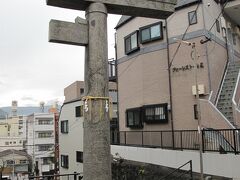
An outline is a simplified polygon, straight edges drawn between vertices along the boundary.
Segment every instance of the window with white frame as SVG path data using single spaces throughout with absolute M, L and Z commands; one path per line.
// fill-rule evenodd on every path
M 151 42 L 152 41 L 156 40 L 163 39 L 162 22 L 157 22 L 159 23 L 156 23 L 140 28 L 140 35 L 141 43 Z
M 68 127 L 69 129 L 68 124 L 68 120 L 63 120 L 65 121 L 61 121 L 61 133 L 68 133 Z
M 49 132 L 38 132 L 38 138 L 48 138 L 53 137 L 53 132 L 51 131 L 47 131 Z
M 129 54 L 139 49 L 138 35 L 138 31 L 135 31 L 124 38 L 125 46 L 125 54 Z
M 39 145 L 38 147 L 38 151 L 48 151 L 52 150 L 53 146 L 53 145 L 46 144 L 44 145 Z
M 147 123 L 167 123 L 168 121 L 168 109 L 167 111 L 168 104 L 166 103 L 162 104 L 154 105 L 150 105 L 144 106 L 144 121 Z
M 39 119 L 38 122 L 39 125 L 46 125 L 53 124 L 53 120 L 51 119 Z
M 192 11 L 188 13 L 188 15 L 189 25 L 197 24 L 197 12 L 196 11 Z

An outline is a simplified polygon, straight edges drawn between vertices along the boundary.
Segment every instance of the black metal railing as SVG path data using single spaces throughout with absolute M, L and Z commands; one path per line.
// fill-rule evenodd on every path
M 112 142 L 112 144 L 115 144 L 131 146 L 154 147 L 173 149 L 180 150 L 199 150 L 200 144 L 199 138 L 199 134 L 197 130 L 177 130 L 173 131 L 120 131 L 118 136 L 119 141 Z M 202 129 L 202 144 L 203 152 L 208 151 L 218 152 L 223 153 L 231 153 L 240 154 L 240 129 Z M 171 135 L 174 133 L 174 136 Z M 174 137 L 174 142 L 173 138 Z
M 192 160 L 189 161 L 176 169 L 171 172 L 165 176 L 159 179 L 161 180 L 165 180 L 176 179 L 181 180 L 179 179 L 189 180 L 193 180 L 193 175 L 192 164 Z M 189 170 L 187 170 L 183 169 L 186 168 Z M 189 166 L 189 169 L 187 167 L 185 166 Z
M 29 180 L 59 180 L 61 176 L 61 180 L 79 180 L 83 179 L 82 173 L 74 173 L 72 174 L 63 174 L 51 175 L 35 176 L 31 176 L 30 175 Z

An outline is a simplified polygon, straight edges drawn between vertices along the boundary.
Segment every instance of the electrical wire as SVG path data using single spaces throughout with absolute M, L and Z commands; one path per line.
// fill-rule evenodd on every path
M 176 49 L 175 53 L 174 53 L 169 65 L 169 67 L 170 69 L 172 65 L 174 60 L 175 60 L 175 58 L 180 48 L 182 43 L 180 42 L 178 45 L 177 49 Z M 183 41 L 186 35 L 186 34 L 188 31 L 190 27 L 190 23 L 189 23 L 185 31 L 184 32 L 183 37 L 182 35 L 181 41 Z M 197 6 L 195 10 L 196 13 L 195 16 L 197 15 L 197 12 L 200 6 L 201 1 L 199 0 Z M 194 16 L 195 15 L 193 15 L 190 21 L 191 22 L 193 20 Z
M 226 0 L 222 7 L 222 9 L 218 16 L 217 16 L 216 20 L 219 19 L 222 14 L 223 14 L 224 10 L 224 9 L 228 3 L 229 1 L 230 0 Z M 212 24 L 212 25 L 208 31 L 211 31 L 214 26 L 216 23 L 216 21 Z
M 211 26 L 208 31 L 211 32 L 212 28 L 214 27 L 217 22 L 218 19 L 219 21 L 220 16 L 223 14 L 224 10 L 224 9 L 229 1 L 230 0 L 226 0 L 226 1 L 222 7 L 222 10 L 221 11 L 218 15 L 214 22 Z M 217 38 L 216 33 L 216 29 L 215 32 L 214 36 L 215 38 L 213 48 L 210 48 L 212 49 L 208 52 L 208 56 L 212 54 L 214 52 L 216 45 L 216 40 Z M 201 56 L 207 56 L 207 54 L 203 55 Z

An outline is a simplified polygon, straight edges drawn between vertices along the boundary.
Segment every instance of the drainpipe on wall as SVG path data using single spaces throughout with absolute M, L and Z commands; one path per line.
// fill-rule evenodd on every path
M 173 115 L 173 110 L 172 95 L 172 86 L 171 77 L 170 56 L 169 43 L 168 30 L 168 26 L 166 18 L 165 21 L 165 26 L 166 32 L 167 48 L 167 55 L 168 65 L 168 69 L 169 85 L 169 90 L 170 106 L 171 110 L 170 111 L 171 119 L 171 123 L 172 139 L 173 149 L 175 149 L 175 145 L 174 130 Z

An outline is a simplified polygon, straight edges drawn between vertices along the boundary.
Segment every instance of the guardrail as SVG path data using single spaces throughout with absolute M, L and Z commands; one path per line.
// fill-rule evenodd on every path
M 29 176 L 29 180 L 59 180 L 61 176 L 61 180 L 79 180 L 83 179 L 83 176 L 81 174 L 83 173 L 74 173 L 72 174 L 62 174 L 52 175 L 36 176 Z
M 155 148 L 161 148 L 181 150 L 199 150 L 200 145 L 199 142 L 199 134 L 197 130 L 176 130 L 174 131 L 120 131 L 118 135 L 120 141 L 113 141 L 112 144 L 117 145 L 133 146 L 137 146 Z M 223 153 L 231 153 L 240 154 L 240 129 L 202 129 L 202 143 L 203 152 L 208 151 Z M 173 146 L 172 134 L 174 132 L 174 144 Z

